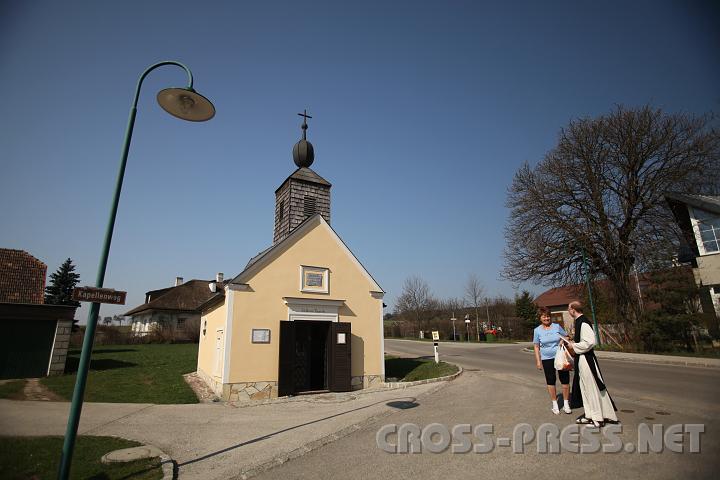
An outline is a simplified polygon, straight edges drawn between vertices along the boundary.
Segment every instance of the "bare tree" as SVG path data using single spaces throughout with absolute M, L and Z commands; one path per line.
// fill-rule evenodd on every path
M 403 290 L 396 303 L 395 312 L 403 316 L 410 317 L 421 330 L 425 327 L 427 313 L 438 304 L 431 293 L 428 283 L 418 276 L 411 276 L 404 281 Z
M 465 287 L 465 298 L 470 306 L 474 307 L 477 339 L 480 340 L 479 317 L 478 310 L 480 305 L 482 302 L 484 294 L 484 288 L 476 274 L 469 274 Z
M 535 168 L 525 165 L 517 171 L 508 193 L 507 205 L 512 212 L 506 229 L 505 278 L 517 282 L 532 280 L 551 286 L 582 282 L 584 259 L 591 274 L 598 274 L 610 280 L 619 320 L 635 320 L 639 317 L 628 277 L 636 263 L 642 269 L 668 261 L 676 249 L 679 233 L 663 197 L 666 192 L 711 193 L 720 186 L 720 135 L 711 125 L 712 117 L 697 117 L 681 114 L 667 114 L 647 106 L 637 109 L 629 109 L 619 106 L 606 116 L 572 121 L 560 134 L 558 143 Z
M 450 312 L 451 316 L 453 316 L 458 312 L 465 308 L 466 303 L 464 298 L 458 298 L 452 297 L 442 300 L 440 303 L 440 309 Z
M 453 319 L 457 320 L 456 315 L 461 315 L 462 310 L 467 306 L 464 298 L 459 298 L 451 297 L 440 302 L 440 309 L 447 315 L 449 315 L 450 322 L 445 324 L 447 325 L 448 339 L 450 336 L 449 332 L 452 332 L 453 341 L 457 340 L 457 332 L 455 323 Z

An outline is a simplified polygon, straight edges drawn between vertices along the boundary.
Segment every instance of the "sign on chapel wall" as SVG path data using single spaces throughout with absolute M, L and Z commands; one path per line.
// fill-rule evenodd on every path
M 329 269 L 319 267 L 301 266 L 300 290 L 303 292 L 314 293 L 329 293 Z

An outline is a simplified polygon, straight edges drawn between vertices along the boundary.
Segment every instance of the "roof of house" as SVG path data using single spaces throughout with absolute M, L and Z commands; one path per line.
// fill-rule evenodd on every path
M 319 175 L 311 169 L 306 167 L 300 167 L 294 172 L 276 189 L 276 193 L 282 188 L 285 183 L 291 179 L 293 179 L 310 183 L 314 183 L 324 185 L 330 187 L 332 186 L 331 183 L 326 180 Z
M 0 248 L 0 302 L 35 304 L 43 304 L 47 269 L 47 265 L 23 250 Z
M 534 303 L 541 307 L 547 307 L 563 305 L 567 305 L 572 301 L 582 298 L 584 286 L 583 284 L 569 286 L 557 287 L 552 288 L 544 292 L 534 299 Z
M 200 307 L 213 295 L 209 287 L 210 280 L 202 280 L 194 279 L 177 286 L 148 292 L 148 294 L 154 294 L 149 302 L 143 304 L 125 313 L 126 316 L 131 316 L 149 310 L 172 310 L 198 312 Z M 158 296 L 158 292 L 162 292 L 164 290 L 166 291 Z
M 665 195 L 667 201 L 671 203 L 673 202 L 682 203 L 714 213 L 720 214 L 720 196 L 701 195 L 693 194 L 667 193 Z

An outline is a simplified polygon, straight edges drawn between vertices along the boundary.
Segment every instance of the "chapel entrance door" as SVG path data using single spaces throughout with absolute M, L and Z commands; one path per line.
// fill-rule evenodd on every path
M 279 396 L 322 391 L 350 391 L 350 324 L 340 322 L 296 320 L 294 321 L 281 321 L 280 326 L 278 392 Z
M 327 343 L 331 322 L 321 321 L 295 321 L 295 354 L 294 387 L 295 393 L 319 391 L 327 391 L 328 387 L 328 354 Z

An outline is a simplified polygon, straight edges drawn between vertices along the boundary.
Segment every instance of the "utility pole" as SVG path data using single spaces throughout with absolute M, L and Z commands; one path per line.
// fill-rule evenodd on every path
M 644 309 L 642 294 L 640 286 L 638 273 L 637 271 L 636 264 L 633 264 L 633 268 L 635 276 L 636 285 L 638 296 L 638 301 L 641 314 L 642 313 Z
M 479 333 L 480 331 L 479 326 L 479 322 L 477 308 L 476 309 L 476 332 L 477 340 L 478 344 L 480 341 L 480 337 Z
M 490 325 L 489 306 L 489 301 L 486 297 L 485 301 L 486 305 L 487 324 L 489 327 Z

